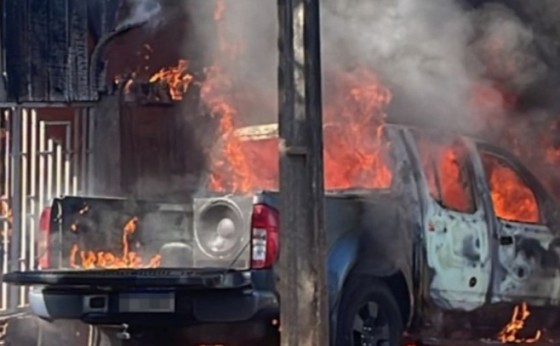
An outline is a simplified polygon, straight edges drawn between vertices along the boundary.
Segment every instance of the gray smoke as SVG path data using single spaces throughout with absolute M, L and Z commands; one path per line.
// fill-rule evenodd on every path
M 369 1 L 355 0 L 356 6 L 337 6 L 338 1 L 332 0 L 324 9 L 323 23 L 324 31 L 325 60 L 335 65 L 348 64 L 365 64 L 373 69 L 393 91 L 394 99 L 388 115 L 399 121 L 443 125 L 464 131 L 470 131 L 481 125 L 473 123 L 471 98 L 474 88 L 481 83 L 497 80 L 505 82 L 517 92 L 522 92 L 543 75 L 547 71 L 533 49 L 534 38 L 532 30 L 519 20 L 513 11 L 503 5 L 493 4 L 483 6 L 475 10 L 456 1 L 442 0 L 419 1 L 411 0 L 387 1 Z
M 277 64 L 278 60 L 277 39 L 277 22 L 276 1 L 264 0 L 256 0 L 224 1 L 225 9 L 222 20 L 215 21 L 214 17 L 217 1 L 209 1 L 185 1 L 185 5 L 191 16 L 194 28 L 200 41 L 207 43 L 214 42 L 214 47 L 206 52 L 206 60 L 211 64 L 216 64 L 224 68 L 227 75 L 232 81 L 232 87 L 242 100 L 239 104 L 240 125 L 276 122 L 277 110 Z M 227 44 L 226 51 L 220 45 L 220 39 Z M 184 42 L 188 45 L 193 45 L 193 42 Z
M 560 109 L 560 102 L 556 92 L 542 92 L 560 85 L 560 78 L 552 79 L 554 69 L 558 63 L 558 40 L 554 37 L 560 33 L 555 14 L 560 12 L 560 6 L 550 1 L 494 0 L 322 0 L 322 34 L 325 104 L 332 98 L 328 85 L 335 73 L 365 66 L 375 72 L 393 93 L 393 100 L 388 110 L 389 119 L 393 121 L 449 128 L 469 133 L 487 129 L 485 135 L 500 138 L 500 125 L 515 126 L 512 122 L 519 118 L 546 119 Z M 149 19 L 151 24 L 164 20 L 172 26 L 181 25 L 170 18 L 181 6 L 188 14 L 188 38 L 183 42 L 186 58 L 192 60 L 194 51 L 205 66 L 216 64 L 226 69 L 226 75 L 231 78 L 232 92 L 238 100 L 237 126 L 275 122 L 277 117 L 277 71 L 278 61 L 276 0 L 226 0 L 222 20 L 215 21 L 216 0 L 184 0 L 180 2 L 171 0 L 128 0 L 134 5 L 123 23 Z M 491 87 L 483 96 L 490 99 L 477 116 L 473 110 L 472 93 L 481 85 Z M 496 86 L 521 98 L 523 109 L 508 109 L 500 93 L 492 90 Z M 220 46 L 219 37 L 229 46 L 225 52 Z
M 372 68 L 392 90 L 395 95 L 395 101 L 403 105 L 398 113 L 407 113 L 415 117 L 449 117 L 449 114 L 456 114 L 458 119 L 464 119 L 467 111 L 464 107 L 473 79 L 466 63 L 469 56 L 467 45 L 472 32 L 468 16 L 452 1 L 446 0 L 420 1 L 408 0 L 386 1 L 362 2 L 358 9 L 359 13 L 371 13 L 372 17 L 352 14 L 353 9 L 346 11 L 333 6 L 332 11 L 328 6 L 324 12 L 326 64 L 364 64 Z
M 126 0 L 124 6 L 126 13 L 117 25 L 117 29 L 141 23 L 146 23 L 150 26 L 154 27 L 160 24 L 163 18 L 160 15 L 162 11 L 162 0 Z
M 329 0 L 322 3 L 323 63 L 326 74 L 334 66 L 349 70 L 358 66 L 370 66 L 391 89 L 395 97 L 389 115 L 401 121 L 446 124 L 466 131 L 472 127 L 471 100 L 473 88 L 479 83 L 499 81 L 519 95 L 529 91 L 545 79 L 550 67 L 542 53 L 550 50 L 551 42 L 544 39 L 544 32 L 560 33 L 559 27 L 543 2 L 512 1 L 507 5 L 489 1 L 476 8 L 458 0 L 373 0 Z M 223 24 L 230 43 L 240 42 L 245 52 L 238 58 L 227 61 L 227 69 L 239 85 L 245 85 L 269 104 L 275 103 L 276 74 L 277 64 L 277 19 L 275 1 L 249 0 L 227 1 Z M 205 41 L 215 39 L 215 22 L 206 16 L 193 15 L 195 26 Z M 276 112 L 263 102 L 260 109 L 252 108 L 243 114 L 261 123 L 275 120 Z M 212 13 L 216 1 L 187 2 L 190 13 Z M 539 23 L 538 36 L 530 19 L 544 16 L 544 23 Z M 214 51 L 208 54 L 223 59 Z

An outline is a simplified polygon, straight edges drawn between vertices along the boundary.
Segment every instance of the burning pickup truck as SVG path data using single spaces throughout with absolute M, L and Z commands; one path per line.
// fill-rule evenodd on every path
M 376 158 L 367 162 L 371 169 L 353 173 L 360 182 L 355 187 L 329 184 L 343 168 L 331 172 L 327 161 L 325 207 L 328 250 L 327 264 L 332 342 L 337 346 L 360 345 L 400 345 L 404 338 L 411 341 L 438 344 L 496 342 L 559 343 L 560 251 L 558 205 L 532 173 L 508 152 L 475 139 L 459 135 L 396 125 L 383 125 L 379 133 L 380 142 L 368 147 Z M 215 179 L 209 179 L 214 191 L 194 197 L 192 203 L 180 204 L 107 198 L 67 197 L 56 199 L 42 216 L 42 271 L 10 273 L 3 278 L 8 283 L 33 286 L 29 298 L 32 310 L 43 319 L 78 319 L 93 325 L 122 327 L 124 337 L 160 326 L 181 330 L 181 336 L 195 343 L 270 345 L 277 343 L 279 330 L 279 302 L 275 288 L 275 266 L 280 248 L 278 220 L 279 196 L 273 186 L 248 194 L 223 194 Z M 247 151 L 269 147 L 277 151 L 276 126 L 266 126 L 238 132 Z M 262 160 L 277 160 L 277 156 L 254 156 L 250 163 L 263 177 L 263 185 L 274 184 L 277 172 L 264 170 Z M 326 128 L 326 140 L 334 130 Z

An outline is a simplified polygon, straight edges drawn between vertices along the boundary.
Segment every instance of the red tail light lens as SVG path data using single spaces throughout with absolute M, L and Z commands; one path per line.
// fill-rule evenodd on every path
M 38 262 L 39 269 L 44 269 L 49 268 L 50 264 L 49 249 L 49 239 L 51 231 L 50 226 L 51 212 L 51 208 L 47 206 L 42 212 L 40 216 L 39 223 L 39 236 L 37 250 L 37 254 L 39 257 L 39 264 Z
M 251 269 L 260 269 L 269 268 L 274 265 L 278 258 L 279 243 L 279 237 L 278 233 L 279 227 L 279 216 L 277 210 L 261 203 L 253 206 L 251 229 L 252 241 Z

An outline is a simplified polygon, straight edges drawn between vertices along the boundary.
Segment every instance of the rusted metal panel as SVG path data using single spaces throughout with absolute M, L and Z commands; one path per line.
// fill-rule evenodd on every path
M 88 1 L 54 0 L 5 0 L 3 4 L 3 12 L 5 19 L 3 41 L 6 59 L 5 65 L 9 92 L 9 101 L 26 102 L 58 102 L 91 101 L 89 83 L 88 30 Z
M 58 20 L 52 20 L 47 34 L 50 48 L 47 62 L 49 71 L 49 96 L 48 100 L 55 101 L 64 101 L 68 99 L 67 91 L 69 84 L 67 72 L 68 68 L 68 58 L 69 36 L 67 32 L 68 26 L 67 19 L 68 21 L 67 0 L 49 0 L 49 17 Z
M 8 97 L 12 100 L 19 99 L 27 94 L 27 87 L 30 81 L 29 70 L 29 55 L 25 48 L 28 46 L 28 37 L 26 29 L 28 24 L 27 9 L 27 0 L 10 0 L 3 2 L 4 6 L 3 10 L 5 17 L 3 32 L 4 36 L 3 39 L 4 43 L 7 74 L 7 81 Z
M 95 1 L 87 1 L 89 21 L 89 29 L 95 42 L 97 41 L 102 37 L 114 30 L 116 24 L 118 11 L 124 0 L 97 0 Z
M 44 100 L 48 99 L 49 87 L 49 77 L 48 66 L 45 62 L 49 54 L 49 42 L 44 35 L 48 32 L 49 24 L 49 20 L 48 1 L 42 0 L 29 0 L 29 9 L 34 19 L 30 21 L 30 68 L 31 76 L 30 80 L 31 86 L 30 94 L 26 100 L 31 100 L 35 99 Z
M 88 42 L 88 32 L 87 1 L 71 1 L 68 3 L 69 7 L 69 35 L 70 39 L 69 52 L 69 69 L 68 74 L 70 81 L 68 86 L 69 100 L 74 101 L 78 101 L 89 100 L 90 89 L 89 86 L 89 74 L 83 72 L 89 71 Z

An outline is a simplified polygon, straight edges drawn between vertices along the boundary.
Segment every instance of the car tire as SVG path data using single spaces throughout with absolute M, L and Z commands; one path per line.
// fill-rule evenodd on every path
M 388 286 L 382 280 L 358 276 L 350 277 L 344 287 L 338 311 L 336 341 L 335 346 L 401 346 L 401 342 L 403 330 L 403 320 L 398 302 Z

